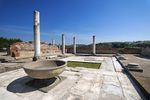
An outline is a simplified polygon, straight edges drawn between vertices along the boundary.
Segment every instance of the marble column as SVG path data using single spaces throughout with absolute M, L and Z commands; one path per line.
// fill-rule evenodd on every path
M 62 54 L 65 54 L 65 36 L 62 32 Z
M 76 40 L 74 36 L 73 39 L 73 53 L 76 54 Z
M 52 40 L 52 45 L 55 45 L 55 40 Z
M 40 12 L 38 11 L 34 11 L 34 54 L 33 61 L 35 61 L 40 58 L 41 54 L 40 56 Z
M 95 40 L 95 36 L 93 36 L 93 55 L 97 54 L 96 53 L 96 49 Z
M 59 43 L 58 47 L 61 51 L 61 45 Z

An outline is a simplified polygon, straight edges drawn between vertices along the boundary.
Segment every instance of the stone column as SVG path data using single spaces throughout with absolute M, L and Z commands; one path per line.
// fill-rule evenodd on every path
M 62 32 L 62 54 L 65 54 L 65 36 Z
M 93 55 L 97 54 L 96 53 L 96 49 L 95 40 L 95 36 L 93 36 Z
M 76 40 L 74 36 L 73 39 L 73 51 L 74 49 L 73 53 L 76 54 Z
M 52 45 L 55 45 L 55 40 L 52 40 Z
M 40 58 L 40 12 L 36 11 L 34 11 L 34 54 L 33 61 L 35 61 Z
M 61 51 L 61 45 L 59 43 L 58 47 Z

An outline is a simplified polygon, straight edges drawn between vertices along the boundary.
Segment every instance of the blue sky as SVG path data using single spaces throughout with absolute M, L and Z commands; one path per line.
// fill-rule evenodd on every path
M 41 41 L 51 42 L 53 38 L 57 43 L 61 43 L 61 33 L 64 32 L 65 34 L 67 44 L 72 44 L 72 37 L 76 35 L 77 43 L 80 44 L 90 44 L 92 41 L 92 35 L 96 35 L 96 42 L 124 41 L 148 40 L 150 40 L 150 0 L 0 0 L 0 36 L 11 38 L 20 38 L 25 41 L 29 41 L 33 40 L 33 11 L 36 10 L 40 11 L 41 33 Z

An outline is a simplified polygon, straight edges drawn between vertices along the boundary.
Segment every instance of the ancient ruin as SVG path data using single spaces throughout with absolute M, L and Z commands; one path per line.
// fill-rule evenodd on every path
M 35 56 L 34 49 L 34 43 L 32 42 L 18 42 L 20 43 L 16 43 L 10 46 L 9 50 L 8 55 L 12 55 L 10 56 L 17 58 L 15 59 L 23 58 L 27 58 Z M 61 50 L 55 45 L 49 45 L 45 43 L 41 43 L 41 48 L 40 46 L 41 50 L 40 49 L 41 53 L 41 56 L 48 55 L 57 55 L 61 54 Z
M 41 54 L 40 49 L 40 13 L 38 11 L 34 11 L 34 52 L 35 50 L 33 60 L 35 61 L 40 58 Z
M 93 36 L 93 55 L 97 54 L 96 53 L 96 47 L 95 40 L 95 36 Z
M 9 62 L 4 62 L 0 63 L 0 72 L 1 70 L 0 79 L 1 80 L 0 87 L 0 99 L 4 99 L 8 100 L 12 99 L 17 100 L 48 100 L 46 99 L 55 100 L 111 100 L 139 100 L 143 99 L 144 100 L 148 98 L 150 89 L 147 77 L 141 77 L 148 83 L 144 84 L 142 79 L 136 76 L 138 69 L 138 74 L 147 76 L 149 72 L 147 68 L 149 65 L 149 60 L 144 58 L 140 57 L 141 50 L 136 48 L 132 49 L 122 48 L 119 53 L 119 49 L 109 48 L 108 49 L 96 47 L 96 40 L 94 35 L 92 38 L 92 44 L 84 48 L 77 49 L 76 38 L 77 37 L 73 37 L 73 41 L 72 50 L 70 53 L 66 52 L 65 37 L 64 33 L 62 33 L 62 45 L 58 48 L 53 39 L 51 45 L 40 41 L 40 14 L 38 11 L 34 11 L 34 37 L 33 41 L 27 42 L 19 42 L 12 44 L 7 52 L 7 55 L 1 54 L 0 56 L 7 58 L 8 54 L 10 58 L 14 57 L 14 59 Z M 80 67 L 78 64 L 76 67 L 67 65 L 67 62 L 76 62 L 80 63 Z M 142 53 L 148 54 L 149 49 L 145 49 Z M 135 55 L 122 54 L 125 53 L 139 53 Z M 76 50 L 83 50 L 82 55 L 77 53 L 81 53 Z M 94 64 L 98 66 L 94 70 Z M 19 64 L 19 67 L 15 67 Z M 142 72 L 146 71 L 146 74 Z M 143 85 L 142 86 L 139 85 L 139 83 Z M 105 52 L 106 54 L 101 54 Z M 54 58 L 51 56 L 55 56 Z
M 73 44 L 74 52 L 72 53 L 76 54 L 76 39 L 77 38 L 73 37 Z
M 65 54 L 66 49 L 65 48 L 65 36 L 66 35 L 62 34 L 62 54 Z
M 150 57 L 150 47 L 147 46 L 145 49 L 144 47 L 141 53 L 142 55 Z

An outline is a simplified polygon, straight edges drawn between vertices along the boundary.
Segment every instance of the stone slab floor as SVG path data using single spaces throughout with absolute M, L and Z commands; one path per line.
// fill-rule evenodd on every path
M 144 99 L 139 95 L 140 93 L 136 87 L 132 82 L 127 76 L 126 74 L 122 72 L 122 68 L 119 63 L 118 63 L 114 57 L 106 57 L 78 56 L 70 57 L 62 59 L 63 60 L 68 61 L 84 61 L 97 62 L 101 62 L 102 64 L 100 69 L 91 69 L 78 67 L 76 68 L 70 68 L 66 67 L 65 71 L 59 76 L 65 77 L 67 78 L 50 90 L 48 93 L 44 93 L 38 90 L 33 89 L 25 85 L 25 84 L 29 79 L 29 78 L 26 74 L 23 69 L 18 69 L 13 71 L 2 73 L 0 75 L 0 100 L 139 100 Z

